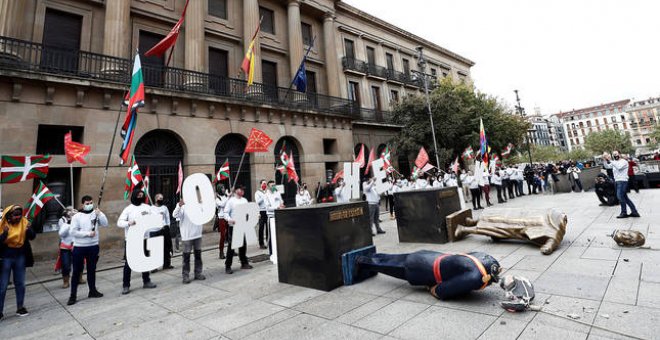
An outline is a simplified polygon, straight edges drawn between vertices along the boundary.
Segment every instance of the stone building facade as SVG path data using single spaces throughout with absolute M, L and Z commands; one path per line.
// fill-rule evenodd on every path
M 629 99 L 618 101 L 586 108 L 564 112 L 556 114 L 561 120 L 564 126 L 569 151 L 578 148 L 584 149 L 585 138 L 589 133 L 609 129 L 613 129 L 626 132 L 630 132 L 631 127 L 630 122 L 627 118 L 626 108 L 630 101 Z
M 251 127 L 265 131 L 275 142 L 268 153 L 248 154 L 237 180 L 253 192 L 260 178 L 282 180 L 275 168 L 282 145 L 293 156 L 302 180 L 313 190 L 335 172 L 343 161 L 351 161 L 361 144 L 382 150 L 401 128 L 391 123 L 389 113 L 400 98 L 423 91 L 416 57 L 416 46 L 424 47 L 428 78 L 451 77 L 457 81 L 470 81 L 472 61 L 337 0 L 190 0 L 185 16 L 185 23 L 170 57 L 142 57 L 147 104 L 139 111 L 133 151 L 143 173 L 149 171 L 151 193 L 163 192 L 170 208 L 176 203 L 177 169 L 180 162 L 186 175 L 198 172 L 212 175 L 226 159 L 230 161 L 232 177 L 237 175 L 239 161 Z M 50 176 L 43 181 L 67 204 L 71 204 L 69 167 L 63 154 L 63 135 L 70 130 L 75 140 L 92 146 L 87 165 L 73 164 L 74 197 L 77 202 L 85 194 L 97 196 L 114 136 L 102 207 L 113 224 L 127 202 L 122 199 L 126 167 L 118 166 L 120 142 L 115 123 L 125 118 L 121 103 L 128 86 L 135 50 L 142 54 L 166 35 L 182 13 L 185 0 L 0 0 L 0 154 L 19 155 L 46 153 L 53 155 Z M 261 29 L 256 47 L 255 84 L 248 88 L 238 68 L 261 18 Z M 24 204 L 37 184 L 37 180 L 2 186 L 2 204 Z M 306 62 L 308 90 L 302 94 L 289 86 L 308 46 L 312 46 Z M 52 253 L 57 246 L 57 233 L 43 233 L 34 249 Z M 101 232 L 105 246 L 122 239 L 123 233 L 115 227 Z M 296 186 L 288 183 L 284 199 L 291 203 Z M 44 219 L 53 223 L 57 209 L 50 208 Z M 405 156 L 398 167 L 408 167 Z
M 630 102 L 626 109 L 628 113 L 631 127 L 631 138 L 633 146 L 637 149 L 637 154 L 651 153 L 657 148 L 656 143 L 660 141 L 654 140 L 651 134 L 659 123 L 660 98 L 649 98 L 645 100 L 635 100 Z

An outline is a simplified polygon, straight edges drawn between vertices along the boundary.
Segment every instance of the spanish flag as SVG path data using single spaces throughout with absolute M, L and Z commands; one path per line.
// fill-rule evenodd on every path
M 249 45 L 245 56 L 242 62 L 241 67 L 242 70 L 247 77 L 247 84 L 248 86 L 252 85 L 254 77 L 255 61 L 255 45 L 260 29 L 261 20 L 256 32 L 255 32 Z

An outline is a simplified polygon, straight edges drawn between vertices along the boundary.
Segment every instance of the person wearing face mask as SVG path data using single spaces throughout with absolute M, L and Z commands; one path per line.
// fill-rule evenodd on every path
M 349 203 L 350 193 L 346 188 L 344 178 L 340 177 L 337 181 L 337 185 L 335 189 L 334 190 L 334 197 L 336 198 L 336 202 L 339 203 Z
M 77 290 L 83 271 L 85 264 L 87 265 L 87 282 L 89 289 L 88 298 L 99 298 L 104 295 L 97 290 L 95 283 L 95 276 L 96 266 L 99 256 L 99 237 L 97 226 L 107 227 L 108 223 L 107 216 L 97 208 L 94 208 L 94 204 L 91 196 L 86 195 L 82 197 L 82 209 L 71 218 L 71 233 L 73 236 L 74 247 L 72 252 L 73 262 L 73 270 L 70 295 L 67 305 L 74 305 L 77 301 Z
M 264 238 L 266 231 L 265 229 L 268 217 L 267 214 L 267 206 L 266 197 L 268 186 L 266 180 L 262 179 L 260 183 L 259 189 L 255 192 L 254 196 L 255 202 L 259 205 L 260 216 L 258 226 L 258 235 L 259 245 L 261 249 L 266 249 Z
M 17 316 L 27 316 L 29 311 L 24 307 L 25 289 L 26 291 L 25 279 L 26 267 L 32 267 L 34 262 L 29 241 L 34 239 L 36 236 L 35 232 L 30 228 L 30 223 L 23 215 L 23 208 L 17 205 L 11 205 L 4 209 L 0 223 L 0 258 L 3 258 L 0 262 L 0 319 L 3 318 L 4 303 L 9 282 L 10 274 L 13 278 L 15 287 L 17 308 Z
M 235 190 L 233 196 L 228 201 L 225 206 L 225 215 L 229 226 L 228 231 L 228 239 L 229 247 L 225 262 L 225 274 L 233 274 L 232 265 L 235 250 L 231 248 L 233 233 L 233 226 L 235 225 L 237 216 L 236 217 L 235 210 L 236 206 L 249 203 L 244 197 L 244 187 L 239 185 Z M 245 269 L 248 270 L 253 268 L 249 263 L 246 253 L 246 240 L 244 236 L 242 244 L 238 251 L 238 256 L 241 263 L 241 269 Z
M 133 190 L 131 197 L 131 204 L 122 211 L 117 222 L 117 227 L 125 229 L 125 241 L 128 234 L 129 229 L 136 224 L 136 219 L 140 216 L 157 213 L 152 206 L 145 203 L 145 194 L 140 183 Z M 130 293 L 130 284 L 132 271 L 128 263 L 126 256 L 126 243 L 124 256 L 125 262 L 123 270 L 123 284 L 121 294 L 124 295 Z M 143 283 L 143 289 L 149 289 L 156 288 L 156 284 L 150 281 L 150 271 L 141 272 Z M 145 235 L 145 241 L 149 234 L 149 231 Z
M 621 157 L 618 151 L 614 151 L 611 156 L 608 154 L 604 154 L 603 157 L 605 159 L 604 168 L 613 170 L 616 192 L 617 197 L 620 203 L 621 210 L 620 215 L 616 218 L 640 217 L 640 216 L 635 206 L 626 193 L 628 185 L 628 170 L 629 164 L 627 160 Z M 631 207 L 631 214 L 627 214 L 627 206 Z M 613 156 L 614 160 L 611 160 Z
M 270 220 L 275 218 L 275 210 L 280 209 L 285 207 L 282 197 L 275 184 L 275 181 L 272 180 L 268 182 L 268 189 L 266 197 L 267 215 L 269 221 L 267 226 L 271 225 L 270 224 Z M 273 254 L 272 253 L 270 237 L 269 233 L 270 229 L 268 227 L 268 231 L 265 236 L 268 241 L 268 245 L 269 253 Z
M 296 206 L 298 207 L 302 207 L 311 205 L 311 198 L 305 194 L 306 191 L 303 186 L 301 186 L 298 191 L 296 195 Z
M 71 207 L 67 207 L 63 212 L 62 216 L 58 222 L 59 229 L 57 230 L 60 237 L 59 252 L 59 256 L 61 264 L 61 271 L 63 282 L 62 288 L 69 288 L 70 284 L 70 276 L 72 264 L 73 236 L 71 232 L 71 218 L 78 212 Z
M 195 223 L 191 220 L 189 214 L 187 214 L 185 202 L 181 199 L 178 203 L 173 213 L 173 216 L 181 220 L 180 226 L 180 230 L 183 243 L 182 274 L 182 283 L 187 284 L 191 283 L 190 272 L 190 261 L 191 253 L 193 253 L 194 259 L 194 280 L 205 280 L 206 278 L 202 273 L 203 269 L 202 256 L 202 236 L 203 226 Z
M 219 245 L 219 259 L 225 259 L 224 250 L 224 245 L 227 238 L 227 233 L 228 227 L 226 217 L 224 212 L 224 208 L 229 198 L 228 193 L 223 184 L 218 184 L 216 188 L 216 200 L 217 218 L 218 230 L 220 234 Z
M 168 207 L 164 205 L 164 197 L 162 193 L 158 193 L 154 196 L 155 202 L 154 211 L 162 217 L 163 222 L 163 226 L 160 231 L 156 232 L 152 236 L 164 236 L 164 254 L 163 269 L 165 270 L 174 268 L 171 264 L 171 257 L 173 254 L 173 246 L 170 227 L 171 222 L 170 217 L 170 213 Z

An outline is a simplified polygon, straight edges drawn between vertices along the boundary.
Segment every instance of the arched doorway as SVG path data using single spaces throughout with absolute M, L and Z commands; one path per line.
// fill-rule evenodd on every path
M 135 147 L 134 153 L 136 160 L 144 177 L 149 171 L 149 193 L 153 199 L 156 193 L 162 193 L 164 197 L 164 204 L 172 211 L 178 200 L 176 192 L 178 185 L 178 171 L 179 163 L 183 161 L 184 155 L 184 148 L 179 138 L 173 131 L 159 129 L 150 131 L 140 138 Z
M 280 155 L 283 150 L 288 155 L 293 157 L 296 171 L 301 181 L 302 181 L 301 165 L 300 160 L 300 154 L 297 140 L 288 136 L 286 136 L 279 139 L 276 144 L 274 149 L 275 167 L 282 165 L 280 158 Z M 282 184 L 284 187 L 284 193 L 282 196 L 284 203 L 287 207 L 295 206 L 295 198 L 298 187 L 298 184 L 292 180 L 290 181 L 288 177 L 284 177 L 281 172 L 276 170 L 275 173 L 275 180 L 277 185 Z
M 243 185 L 245 188 L 245 198 L 252 202 L 251 176 L 250 165 L 250 154 L 246 153 L 239 173 L 239 164 L 247 142 L 247 138 L 239 134 L 231 133 L 222 137 L 217 144 L 215 150 L 215 172 L 217 173 L 218 170 L 227 159 L 229 162 L 231 183 L 227 180 L 223 181 L 226 187 L 230 189 L 238 174 L 237 185 Z

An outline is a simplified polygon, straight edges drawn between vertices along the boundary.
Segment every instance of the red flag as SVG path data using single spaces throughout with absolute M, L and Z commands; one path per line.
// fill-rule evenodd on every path
M 73 163 L 75 160 L 83 164 L 87 164 L 84 158 L 91 150 L 91 146 L 85 145 L 72 141 L 72 133 L 68 132 L 64 137 L 64 143 L 66 158 L 68 163 Z
M 364 144 L 362 144 L 359 152 L 357 156 L 354 161 L 355 163 L 359 163 L 361 168 L 365 167 L 365 161 L 364 148 Z
M 189 0 L 187 0 L 185 4 L 180 18 L 178 21 L 165 38 L 164 38 L 145 53 L 144 55 L 147 56 L 155 55 L 160 56 L 164 54 L 169 48 L 174 46 L 180 32 L 181 27 L 184 22 L 185 15 Z
M 368 174 L 369 171 L 371 167 L 372 162 L 375 160 L 375 151 L 373 148 L 370 152 L 369 157 L 365 171 L 365 175 Z
M 298 183 L 299 179 L 299 177 L 296 171 L 295 166 L 293 155 L 291 152 L 289 156 L 289 161 L 286 166 L 287 170 L 287 174 L 289 178 L 289 183 L 292 179 L 295 183 Z
M 429 161 L 429 157 L 424 147 L 421 147 L 415 161 L 415 165 L 419 168 L 423 168 L 428 162 Z
M 178 185 L 177 189 L 176 194 L 179 194 L 181 191 L 183 179 L 183 173 L 181 161 L 179 162 L 178 175 Z
M 337 181 L 341 178 L 343 178 L 344 174 L 344 170 L 340 170 L 342 171 L 337 172 L 335 176 L 333 178 L 331 182 L 332 184 L 336 184 Z
M 246 153 L 261 152 L 267 152 L 269 147 L 274 141 L 266 134 L 262 131 L 252 127 L 245 150 Z

